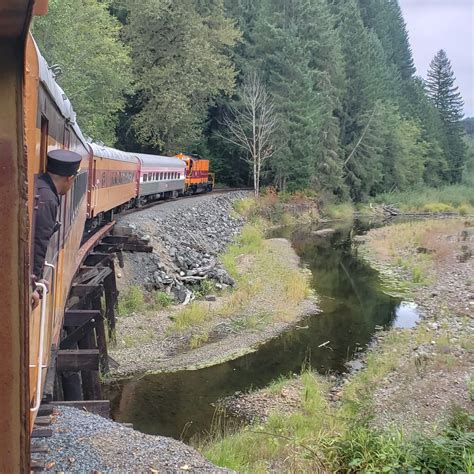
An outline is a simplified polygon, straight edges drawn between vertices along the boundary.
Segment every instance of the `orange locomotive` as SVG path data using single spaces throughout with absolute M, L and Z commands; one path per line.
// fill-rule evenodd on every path
M 185 179 L 185 192 L 194 194 L 200 190 L 204 192 L 212 191 L 215 184 L 215 174 L 209 172 L 209 160 L 202 159 L 199 155 L 194 154 L 186 155 L 182 153 L 176 155 L 176 157 L 186 162 Z

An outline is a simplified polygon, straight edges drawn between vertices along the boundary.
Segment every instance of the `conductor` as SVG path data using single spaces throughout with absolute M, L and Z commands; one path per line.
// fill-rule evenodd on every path
M 41 294 L 35 287 L 36 282 L 48 283 L 43 280 L 43 275 L 45 260 L 48 244 L 52 236 L 60 227 L 60 223 L 57 219 L 60 202 L 60 196 L 66 194 L 71 188 L 80 166 L 81 156 L 77 153 L 68 150 L 57 149 L 48 152 L 47 171 L 39 176 L 36 193 L 38 197 L 34 229 L 32 282 L 33 286 L 32 303 L 33 310 L 38 305 L 41 298 Z

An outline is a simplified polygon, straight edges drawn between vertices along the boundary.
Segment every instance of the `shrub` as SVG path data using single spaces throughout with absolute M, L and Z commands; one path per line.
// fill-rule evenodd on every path
M 251 212 L 255 209 L 256 203 L 256 202 L 254 198 L 246 198 L 235 201 L 233 206 L 235 211 L 242 216 L 247 217 L 248 217 L 253 213 Z
M 162 291 L 156 291 L 153 295 L 154 309 L 158 309 L 165 308 L 169 306 L 173 303 L 173 297 L 167 293 Z
M 427 203 L 422 207 L 422 211 L 428 213 L 441 213 L 452 212 L 455 210 L 454 209 L 451 205 L 439 202 L 435 202 L 437 203 Z
M 207 312 L 206 308 L 201 304 L 194 302 L 186 307 L 178 313 L 173 317 L 174 323 L 171 330 L 179 332 L 184 331 L 190 327 L 196 325 L 200 324 L 206 320 Z
M 143 311 L 145 308 L 145 302 L 143 290 L 139 286 L 135 285 L 130 287 L 124 292 L 120 295 L 118 305 L 118 312 L 119 316 L 125 316 L 135 312 Z

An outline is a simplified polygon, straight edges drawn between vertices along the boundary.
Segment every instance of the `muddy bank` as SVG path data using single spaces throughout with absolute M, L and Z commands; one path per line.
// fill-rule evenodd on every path
M 112 357 L 121 365 L 111 373 L 113 378 L 120 378 L 139 373 L 190 370 L 206 367 L 237 358 L 254 351 L 262 344 L 284 332 L 308 315 L 318 313 L 316 298 L 304 296 L 308 289 L 303 270 L 299 266 L 299 259 L 288 241 L 284 239 L 271 239 L 262 241 L 261 248 L 256 249 L 254 254 L 241 254 L 236 257 L 237 285 L 235 290 L 224 292 L 219 296 L 213 295 L 193 304 L 189 312 L 203 312 L 202 320 L 183 329 L 177 328 L 177 323 L 187 310 L 179 305 L 163 311 L 147 311 L 119 318 L 117 328 L 117 345 L 110 350 Z M 293 289 L 284 276 L 293 278 L 302 285 Z

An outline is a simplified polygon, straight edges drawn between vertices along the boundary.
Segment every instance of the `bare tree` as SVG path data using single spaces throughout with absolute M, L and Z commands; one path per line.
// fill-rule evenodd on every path
M 240 96 L 242 102 L 237 106 L 231 106 L 229 114 L 224 119 L 223 123 L 227 128 L 229 133 L 220 137 L 246 151 L 246 155 L 241 158 L 253 167 L 253 174 L 255 197 L 259 196 L 261 170 L 265 161 L 275 153 L 274 138 L 277 127 L 277 121 L 273 102 L 260 78 L 257 73 L 251 73 L 245 79 Z

